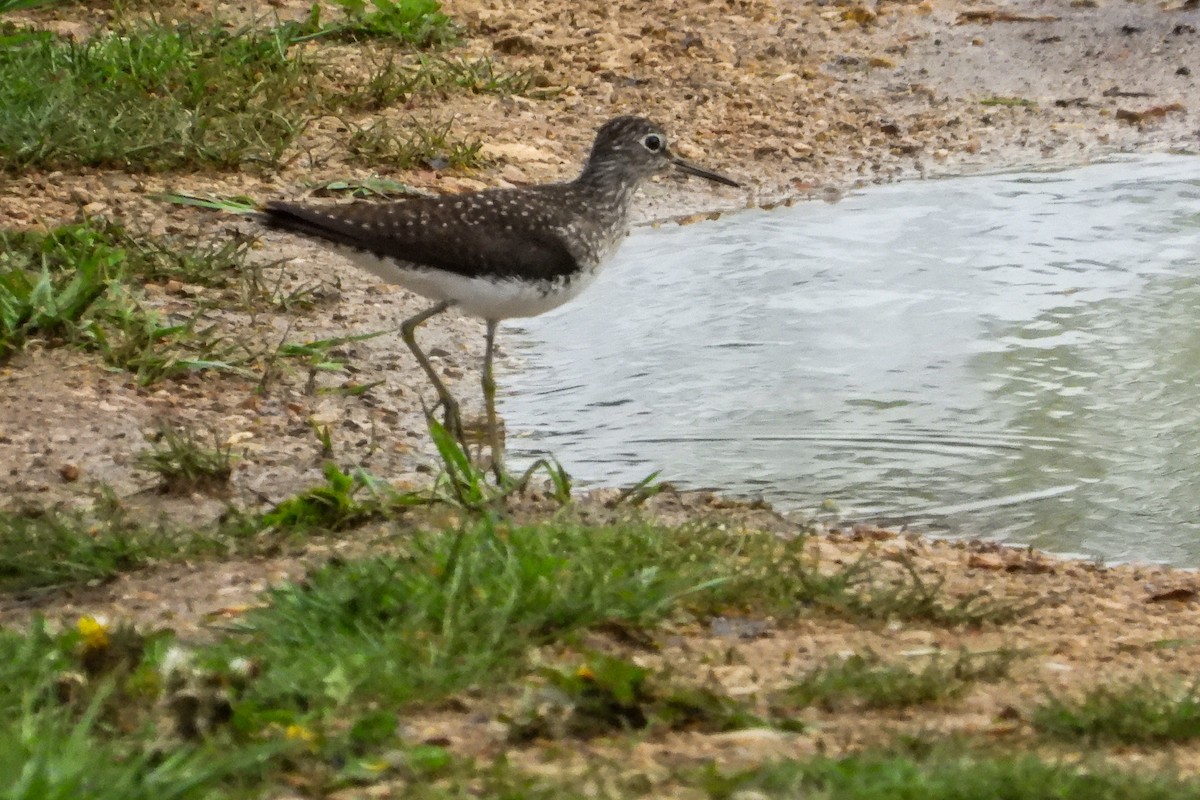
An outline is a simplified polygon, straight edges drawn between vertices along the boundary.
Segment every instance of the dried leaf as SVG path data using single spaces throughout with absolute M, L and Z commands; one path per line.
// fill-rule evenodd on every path
M 1155 106 L 1139 111 L 1120 109 L 1116 112 L 1116 119 L 1134 124 L 1142 124 L 1149 120 L 1160 118 L 1170 113 L 1184 111 L 1185 107 L 1178 103 Z

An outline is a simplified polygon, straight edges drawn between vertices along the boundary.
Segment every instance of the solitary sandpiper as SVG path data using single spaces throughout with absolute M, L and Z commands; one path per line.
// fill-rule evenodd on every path
M 373 204 L 324 207 L 277 201 L 266 204 L 262 219 L 270 226 L 305 234 L 332 244 L 373 275 L 435 301 L 432 306 L 401 323 L 401 335 L 436 390 L 448 430 L 461 440 L 462 429 L 458 406 L 414 338 L 417 326 L 452 306 L 486 321 L 486 344 L 482 380 L 492 466 L 498 480 L 503 478 L 502 455 L 496 417 L 493 360 L 495 334 L 499 320 L 543 314 L 575 297 L 591 283 L 628 233 L 630 211 L 635 190 L 649 177 L 671 168 L 736 188 L 737 182 L 678 158 L 669 150 L 664 129 L 643 117 L 620 116 L 600 126 L 583 170 L 574 181 Z

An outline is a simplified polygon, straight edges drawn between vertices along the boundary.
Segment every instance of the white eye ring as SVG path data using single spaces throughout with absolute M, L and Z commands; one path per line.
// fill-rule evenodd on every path
M 642 140 L 643 145 L 649 152 L 659 152 L 664 148 L 665 144 L 663 137 L 658 134 L 651 133 L 645 136 Z

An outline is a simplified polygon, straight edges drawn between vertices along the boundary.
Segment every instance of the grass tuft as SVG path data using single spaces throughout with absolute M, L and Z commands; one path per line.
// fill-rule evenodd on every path
M 215 237 L 200 241 L 176 236 L 135 236 L 117 226 L 109 225 L 109 232 L 126 252 L 128 274 L 147 282 L 164 283 L 170 281 L 212 288 L 227 288 L 241 278 L 252 284 L 262 283 L 260 273 L 266 267 L 252 264 L 249 259 L 253 240 L 243 235 Z
M 477 140 L 459 140 L 452 135 L 452 122 L 436 125 L 425 125 L 413 122 L 411 126 L 398 132 L 384 120 L 377 120 L 368 127 L 355 127 L 346 146 L 354 162 L 369 166 L 388 166 L 400 169 L 423 167 L 436 170 L 473 168 L 482 164 L 481 143 Z
M 99 231 L 85 225 L 61 228 L 47 235 L 32 233 L 0 233 L 0 360 L 10 357 L 32 336 L 55 338 L 69 337 L 76 333 L 80 322 L 98 300 L 107 292 L 110 281 L 117 275 L 123 256 L 119 249 Z
M 1200 738 L 1200 702 L 1196 684 L 1185 690 L 1154 683 L 1141 683 L 1124 686 L 1098 686 L 1075 698 L 1050 697 L 1038 706 L 1030 716 L 1033 728 L 1055 739 L 1130 744 L 1145 744 L 1187 741 Z
M 404 58 L 390 52 L 386 58 L 372 64 L 366 80 L 348 79 L 338 95 L 329 98 L 333 105 L 345 112 L 375 112 L 405 101 L 417 94 L 445 95 L 454 90 L 477 94 L 510 95 L 540 97 L 552 95 L 555 90 L 539 88 L 535 75 L 528 71 L 509 72 L 499 69 L 492 59 L 484 57 L 470 60 L 439 55 L 420 55 Z
M 230 271 L 243 269 L 247 248 L 245 242 L 180 250 L 174 241 L 132 237 L 122 227 L 98 221 L 88 221 L 45 232 L 0 233 L 0 363 L 14 354 L 33 338 L 50 345 L 73 344 L 99 353 L 109 365 L 132 372 L 142 385 L 199 370 L 239 371 L 249 356 L 241 342 L 219 336 L 214 328 L 196 328 L 199 312 L 187 319 L 167 320 L 143 304 L 141 292 L 145 280 L 173 276 L 221 285 Z
M 1009 649 L 977 654 L 963 650 L 954 658 L 948 659 L 942 654 L 934 654 L 921 668 L 915 669 L 906 664 L 889 664 L 873 653 L 832 660 L 813 669 L 794 684 L 775 696 L 775 704 L 789 707 L 815 705 L 831 711 L 849 706 L 872 709 L 899 708 L 950 701 L 961 696 L 977 681 L 993 682 L 1007 676 L 1009 668 L 1019 654 Z
M 173 550 L 171 542 L 162 530 L 147 528 L 132 521 L 113 503 L 102 504 L 92 515 L 51 510 L 33 510 L 23 513 L 0 512 L 0 590 L 9 591 L 103 582 L 123 573 L 142 567 Z
M 232 514 L 228 520 L 181 529 L 162 523 L 148 524 L 134 518 L 114 496 L 101 496 L 90 511 L 70 511 L 54 508 L 29 509 L 24 511 L 0 511 L 0 591 L 13 592 L 99 584 L 152 565 L 207 557 L 277 552 L 282 540 L 306 532 L 298 528 L 281 531 L 265 525 L 259 516 Z
M 158 475 L 161 480 L 160 490 L 165 494 L 185 495 L 196 492 L 223 493 L 228 490 L 235 460 L 231 445 L 221 443 L 216 433 L 212 433 L 213 447 L 202 444 L 194 431 L 164 426 L 152 440 L 153 446 L 137 455 L 137 464 L 140 469 Z
M 384 499 L 375 490 L 379 485 L 378 480 L 359 469 L 344 473 L 336 464 L 331 462 L 323 466 L 327 484 L 314 487 L 285 500 L 258 518 L 254 525 L 260 529 L 309 532 L 316 530 L 335 532 L 346 530 L 363 524 L 371 519 L 383 516 L 392 510 L 426 502 L 424 498 L 417 495 L 388 492 Z M 332 443 L 326 438 L 322 448 L 332 450 Z M 359 496 L 365 490 L 371 490 L 369 497 L 361 500 Z
M 771 614 L 788 617 L 815 612 L 858 620 L 887 621 L 896 620 L 922 622 L 947 627 L 975 627 L 1012 621 L 1033 610 L 1028 602 L 993 599 L 979 592 L 956 598 L 945 590 L 943 578 L 930 582 L 923 578 L 911 560 L 904 556 L 884 563 L 867 554 L 850 564 L 829 570 L 805 546 L 804 540 L 784 541 L 765 536 L 746 536 L 735 553 L 725 557 L 739 561 L 735 579 L 718 590 L 693 599 L 700 614 L 722 615 L 732 608 L 758 614 Z M 720 547 L 726 546 L 710 536 L 707 541 Z
M 928 800 L 974 800 L 978 798 L 1002 798 L 1006 800 L 1160 800 L 1198 796 L 1200 784 L 1171 777 L 1124 772 L 1101 766 L 1085 769 L 1071 765 L 1047 763 L 1031 756 L 968 757 L 936 754 L 926 760 L 902 756 L 866 754 L 836 759 L 819 757 L 806 762 L 785 761 L 726 776 L 713 769 L 705 782 L 708 796 L 714 800 L 732 800 L 736 798 L 836 798 L 840 800 L 896 800 L 901 797 Z
M 321 29 L 321 36 L 358 40 L 374 38 L 392 39 L 417 47 L 427 47 L 447 44 L 454 40 L 457 32 L 450 18 L 443 13 L 439 0 L 333 0 L 345 13 L 346 18 L 344 22 L 327 26 Z

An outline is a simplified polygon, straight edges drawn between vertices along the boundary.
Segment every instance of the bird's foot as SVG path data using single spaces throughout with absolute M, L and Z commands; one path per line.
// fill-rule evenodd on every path
M 496 478 L 498 486 L 505 487 L 511 482 L 503 466 L 503 459 L 505 436 L 505 427 L 502 420 L 497 420 L 497 430 L 494 440 L 485 415 L 467 419 L 463 425 L 463 439 L 469 450 L 474 449 L 474 461 L 482 470 L 490 470 Z

